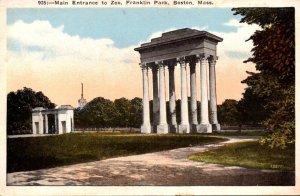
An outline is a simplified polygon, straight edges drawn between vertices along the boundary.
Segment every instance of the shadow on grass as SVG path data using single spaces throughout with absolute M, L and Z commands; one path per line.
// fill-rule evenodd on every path
M 172 149 L 197 145 L 203 145 L 225 141 L 228 139 L 222 138 L 205 136 L 201 135 L 191 135 L 187 134 L 179 135 L 155 135 L 121 134 L 123 135 L 104 133 L 77 133 L 73 134 L 68 134 L 49 137 L 12 138 L 9 138 L 7 144 L 7 171 L 8 173 L 12 172 L 34 170 L 59 166 L 92 161 L 105 159 L 115 157 L 133 155 Z

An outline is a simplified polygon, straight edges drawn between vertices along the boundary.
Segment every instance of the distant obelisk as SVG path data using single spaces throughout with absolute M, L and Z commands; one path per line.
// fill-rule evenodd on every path
M 78 100 L 78 104 L 80 109 L 81 109 L 85 106 L 87 102 L 86 103 L 86 99 L 84 99 L 83 94 L 83 83 L 81 83 L 81 88 L 82 86 L 81 90 L 82 90 L 81 97 L 82 98 Z

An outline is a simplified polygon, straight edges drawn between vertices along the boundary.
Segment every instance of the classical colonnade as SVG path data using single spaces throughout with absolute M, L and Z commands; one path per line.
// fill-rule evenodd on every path
M 147 64 L 141 64 L 141 66 L 143 77 L 143 118 L 142 133 L 149 133 L 154 132 L 161 133 L 173 133 L 208 132 L 212 132 L 212 129 L 216 130 L 220 130 L 220 126 L 217 119 L 216 83 L 215 73 L 216 57 L 203 54 L 180 58 Z M 176 114 L 175 80 L 174 69 L 176 65 L 180 65 L 181 97 L 181 121 L 179 125 L 177 125 Z M 196 67 L 198 63 L 200 67 L 200 71 L 201 107 L 201 120 L 198 124 L 197 109 Z M 150 119 L 149 96 L 149 83 L 148 72 L 152 72 L 153 100 L 153 125 L 151 128 Z M 167 123 L 166 98 L 165 69 L 168 68 L 169 76 L 169 106 L 170 120 L 169 124 Z M 189 121 L 188 95 L 187 81 L 187 65 L 190 69 L 190 104 L 191 118 Z M 209 84 L 207 84 L 207 67 L 209 67 Z M 210 103 L 208 107 L 208 88 L 209 90 L 209 97 Z M 209 108 L 210 106 L 210 115 L 209 112 Z
M 141 52 L 141 64 L 143 83 L 143 122 L 141 129 L 141 133 L 178 133 L 205 132 L 209 133 L 213 130 L 220 131 L 220 126 L 218 122 L 217 115 L 216 84 L 216 80 L 215 67 L 217 58 L 216 53 L 216 45 L 223 39 L 207 32 L 189 29 L 182 29 L 165 33 L 159 38 L 152 39 L 150 43 L 143 44 L 134 50 Z M 181 107 L 181 121 L 177 126 L 176 113 L 175 84 L 174 67 L 180 65 Z M 201 119 L 198 123 L 197 116 L 197 101 L 196 66 L 200 65 L 200 74 L 201 106 Z M 152 74 L 153 98 L 153 120 L 152 127 L 150 122 L 149 87 L 148 71 Z M 169 105 L 170 121 L 168 125 L 167 121 L 166 100 L 166 90 L 165 71 L 168 67 L 169 79 Z M 189 117 L 187 79 L 187 66 L 189 66 L 190 72 L 190 104 L 191 120 Z M 207 66 L 209 70 L 209 78 L 207 78 Z M 209 99 L 208 96 L 208 89 L 209 91 Z M 210 104 L 208 105 L 208 99 Z

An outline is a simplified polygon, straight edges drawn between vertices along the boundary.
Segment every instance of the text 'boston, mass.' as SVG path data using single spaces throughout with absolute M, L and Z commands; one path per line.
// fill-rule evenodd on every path
M 74 1 L 38 1 L 39 6 L 40 5 L 72 5 L 91 6 L 106 5 L 123 5 L 125 2 L 125 5 L 173 5 L 188 5 L 192 6 L 197 5 L 213 5 L 212 1 L 190 1 L 182 0 L 184 1 L 179 0 L 167 1 L 164 0 L 160 1 L 154 0 L 156 1 L 138 0 L 125 0 L 127 1 L 114 0 L 106 1 L 108 0 L 94 1 L 78 1 L 72 0 Z

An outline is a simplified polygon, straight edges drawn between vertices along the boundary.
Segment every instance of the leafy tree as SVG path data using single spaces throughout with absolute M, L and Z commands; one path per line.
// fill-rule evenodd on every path
M 15 92 L 10 92 L 7 96 L 7 133 L 12 134 L 16 132 L 14 131 L 21 130 L 31 130 L 32 128 L 32 119 L 31 121 L 32 113 L 32 109 L 36 107 L 41 107 L 48 108 L 50 109 L 55 107 L 55 104 L 50 101 L 48 97 L 47 97 L 41 92 L 36 92 L 29 88 L 25 87 L 24 88 Z
M 117 99 L 113 102 L 109 100 L 102 97 L 97 97 L 91 101 L 82 109 L 76 108 L 74 115 L 74 119 L 76 127 L 84 128 L 97 127 L 140 127 L 142 123 L 142 99 L 137 97 L 131 100 L 124 98 Z
M 262 101 L 263 107 L 268 115 L 263 124 L 268 127 L 274 133 L 260 142 L 267 143 L 272 147 L 276 146 L 284 148 L 286 144 L 295 140 L 295 54 L 295 13 L 294 8 L 234 8 L 235 15 L 240 14 L 243 18 L 240 20 L 249 24 L 257 24 L 262 28 L 252 35 L 249 40 L 253 41 L 254 47 L 252 51 L 254 55 L 244 62 L 253 62 L 259 73 L 248 73 L 251 75 L 244 81 L 248 86 L 247 91 Z M 251 96 L 245 97 L 246 91 L 243 98 L 246 102 Z
M 141 126 L 143 119 L 143 106 L 142 99 L 137 97 L 136 97 L 130 101 L 131 106 L 130 109 L 130 125 L 131 127 L 135 127 L 137 128 Z
M 109 100 L 102 97 L 99 97 L 95 98 L 91 101 L 81 110 L 76 110 L 75 121 L 77 127 L 110 127 L 114 125 L 114 121 L 116 114 L 116 110 L 114 106 L 112 101 Z
M 116 113 L 114 121 L 114 125 L 117 126 L 123 127 L 127 127 L 130 125 L 131 111 L 130 113 L 131 105 L 131 104 L 129 100 L 123 97 L 124 98 L 117 99 L 114 101 L 114 105 L 117 113 Z
M 262 126 L 264 121 L 269 117 L 269 112 L 266 108 L 267 100 L 266 98 L 260 95 L 258 95 L 254 92 L 254 88 L 250 87 L 248 87 L 243 94 L 243 98 L 238 102 L 237 109 L 238 115 L 236 120 L 241 124 L 255 126 Z M 249 76 L 248 79 L 250 78 Z
M 244 62 L 254 62 L 257 70 L 266 72 L 279 78 L 282 83 L 294 83 L 295 75 L 295 15 L 294 8 L 234 8 L 235 15 L 239 14 L 243 17 L 240 22 L 245 22 L 249 24 L 258 24 L 262 29 L 255 32 L 249 39 L 253 41 L 254 47 L 252 51 L 254 55 Z
M 231 99 L 226 99 L 222 104 L 218 106 L 218 119 L 220 124 L 225 125 L 238 125 L 237 118 L 238 113 L 237 109 L 238 101 Z

